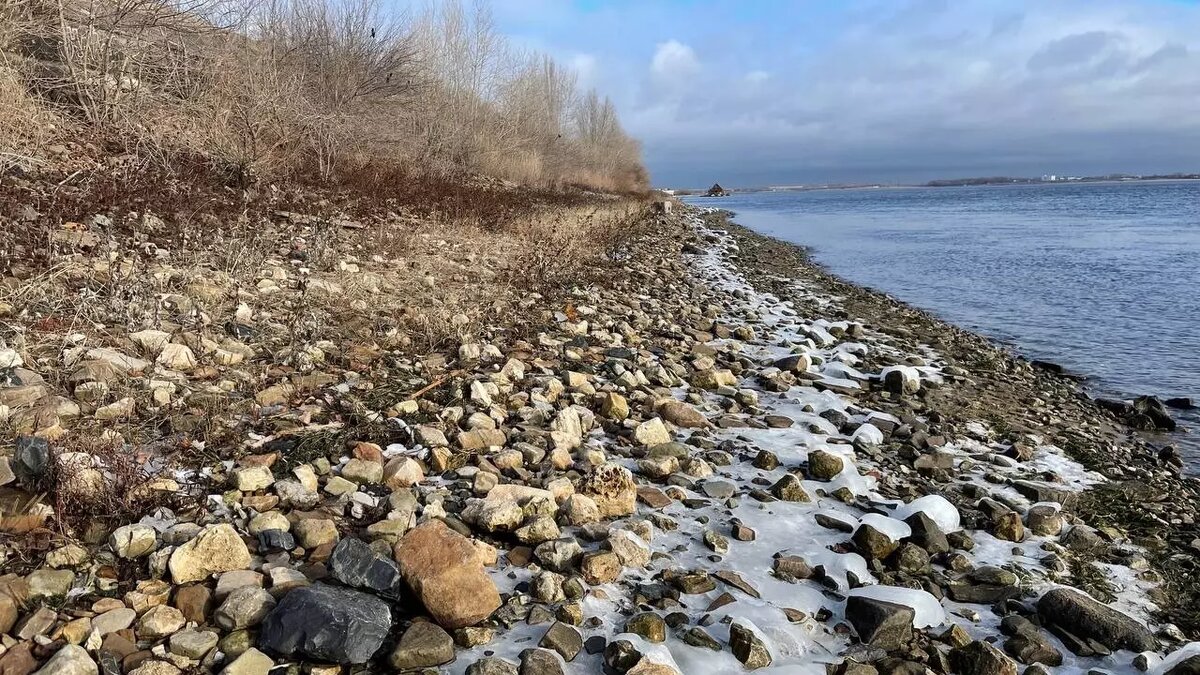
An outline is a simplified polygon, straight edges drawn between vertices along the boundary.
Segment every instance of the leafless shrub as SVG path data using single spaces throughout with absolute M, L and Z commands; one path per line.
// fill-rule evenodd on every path
M 69 532 L 96 522 L 111 524 L 134 522 L 157 507 L 166 505 L 175 493 L 164 490 L 155 484 L 156 477 L 147 469 L 147 463 L 119 440 L 78 436 L 69 445 L 56 448 L 52 453 L 47 471 L 40 479 L 40 489 L 53 500 L 56 521 L 61 530 Z

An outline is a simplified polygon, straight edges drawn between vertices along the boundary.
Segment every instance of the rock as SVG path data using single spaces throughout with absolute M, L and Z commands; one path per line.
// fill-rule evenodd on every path
M 118 557 L 125 559 L 139 558 L 148 555 L 157 549 L 157 532 L 152 526 L 140 524 L 132 524 L 117 528 L 109 537 L 109 544 Z
M 334 549 L 327 563 L 331 577 L 348 586 L 372 592 L 387 598 L 396 599 L 400 597 L 403 582 L 398 565 L 390 559 L 381 556 L 368 544 L 358 539 L 348 538 L 342 540 Z
M 645 446 L 651 446 L 670 442 L 672 440 L 671 435 L 665 426 L 661 418 L 655 417 L 640 424 L 634 429 L 633 436 L 635 442 Z
M 488 498 L 470 500 L 460 515 L 463 521 L 484 532 L 490 533 L 511 532 L 518 528 L 525 519 L 525 512 L 516 500 L 492 496 Z
M 961 675 L 1017 675 L 1017 665 L 992 645 L 982 640 L 976 640 L 965 646 L 951 650 L 949 657 L 955 672 Z
M 594 500 L 582 494 L 573 494 L 566 499 L 560 507 L 559 514 L 567 525 L 579 526 L 600 521 L 600 511 Z
M 631 473 L 622 466 L 615 464 L 604 464 L 593 469 L 581 482 L 579 493 L 589 497 L 596 505 L 602 518 L 621 517 L 632 514 L 636 509 L 637 490 Z
M 1004 651 L 1024 664 L 1041 663 L 1056 667 L 1062 665 L 1063 658 L 1061 653 L 1032 621 L 1018 615 L 1011 615 L 1004 618 L 1001 625 L 1002 632 L 1011 636 L 1004 644 Z
M 580 566 L 580 570 L 585 580 L 590 584 L 602 584 L 614 582 L 620 574 L 622 569 L 620 559 L 615 553 L 608 551 L 594 551 L 584 554 Z
M 196 537 L 175 549 L 170 558 L 168 566 L 175 584 L 182 584 L 206 579 L 210 574 L 248 568 L 251 562 L 249 550 L 231 524 L 220 524 L 208 527 Z
M 999 539 L 1014 542 L 1021 542 L 1024 538 L 1024 526 L 1020 515 L 1014 512 L 1008 512 L 999 515 L 995 519 L 993 530 L 993 534 Z
M 398 456 L 388 461 L 383 470 L 382 479 L 384 484 L 393 489 L 407 488 L 420 483 L 425 479 L 424 473 L 419 463 L 410 457 Z
M 1077 590 L 1069 588 L 1056 588 L 1044 594 L 1037 604 L 1039 614 L 1047 625 L 1056 625 L 1081 638 L 1095 640 L 1111 649 L 1127 649 L 1137 652 L 1158 650 L 1158 642 L 1146 628 L 1134 619 L 1097 601 Z
M 408 532 L 395 547 L 395 555 L 402 577 L 431 615 L 443 628 L 452 629 L 473 625 L 485 619 L 502 604 L 495 584 L 484 571 L 476 547 L 466 538 L 450 529 L 442 521 L 430 520 Z
M 194 353 L 187 345 L 171 343 L 163 346 L 155 362 L 170 370 L 185 372 L 192 370 L 197 366 L 197 361 Z
M 518 666 L 502 659 L 498 657 L 485 657 L 475 662 L 468 667 L 466 671 L 466 675 L 519 675 Z
M 752 670 L 770 666 L 773 660 L 771 655 L 765 644 L 755 633 L 752 629 L 734 620 L 730 625 L 730 635 L 729 642 L 732 653 L 747 669 Z
M 846 602 L 846 618 L 854 628 L 862 642 L 878 648 L 890 651 L 899 648 L 912 637 L 915 613 L 912 607 L 861 596 L 851 596 Z
M 219 638 L 216 632 L 191 629 L 186 629 L 171 636 L 169 646 L 171 653 L 195 660 L 199 660 L 217 645 Z
M 1086 525 L 1077 524 L 1060 537 L 1059 543 L 1069 549 L 1079 553 L 1091 553 L 1103 549 L 1106 545 L 1105 541 L 1098 531 Z
M 913 368 L 905 366 L 896 366 L 885 369 L 882 374 L 883 387 L 888 391 L 899 394 L 911 394 L 920 390 L 921 384 L 918 371 Z
M 384 476 L 384 466 L 376 461 L 352 458 L 342 467 L 341 476 L 346 479 L 358 484 L 374 485 L 383 482 Z M 400 487 L 409 487 L 405 485 Z
M 310 518 L 297 521 L 292 528 L 296 539 L 304 548 L 309 549 L 336 543 L 340 537 L 336 524 L 333 520 L 316 518 Z
M 534 555 L 541 564 L 548 569 L 559 572 L 569 572 L 582 555 L 582 548 L 574 538 L 564 538 L 539 544 L 534 551 Z
M 799 478 L 792 474 L 786 474 L 770 487 L 771 494 L 780 500 L 794 502 L 810 502 L 811 498 L 805 490 Z
M 860 525 L 854 533 L 852 539 L 856 549 L 861 555 L 869 560 L 875 559 L 880 560 L 885 559 L 897 549 L 899 544 L 888 535 L 869 524 L 864 523 Z
M 657 407 L 657 412 L 668 422 L 678 427 L 685 428 L 706 428 L 710 425 L 705 415 L 686 403 L 674 399 L 670 399 L 660 403 Z
M 137 634 L 143 638 L 156 639 L 166 637 L 178 631 L 184 627 L 186 620 L 180 611 L 174 607 L 167 605 L 159 605 L 152 608 L 142 615 L 138 623 Z
M 302 657 L 341 664 L 364 664 L 380 649 L 391 628 L 391 612 L 386 602 L 363 592 L 316 583 L 310 586 L 298 588 L 287 593 L 266 618 L 261 627 L 259 645 L 266 650 L 287 657 Z
M 539 648 L 530 648 L 522 651 L 520 655 L 521 662 L 519 671 L 519 675 L 564 675 L 564 670 L 559 656 L 551 650 Z
M 256 586 L 242 586 L 232 591 L 216 611 L 215 620 L 218 625 L 227 630 L 237 630 L 252 627 L 258 625 L 276 605 L 276 600 L 267 590 Z
M 616 529 L 611 532 L 607 541 L 607 545 L 618 557 L 623 566 L 642 568 L 647 566 L 651 559 L 651 550 L 648 544 L 638 536 L 629 530 Z
M 423 620 L 415 623 L 403 634 L 388 660 L 393 669 L 400 671 L 424 668 L 431 668 L 452 662 L 455 657 L 455 649 L 452 637 L 438 625 Z
M 70 591 L 75 582 L 75 574 L 70 570 L 59 570 L 39 569 L 29 574 L 26 578 L 27 595 L 32 599 L 48 599 L 65 597 Z
M 631 617 L 626 621 L 623 632 L 636 634 L 651 642 L 660 643 L 666 640 L 667 632 L 667 626 L 664 620 L 655 612 L 642 612 Z
M 250 648 L 242 653 L 221 671 L 221 675 L 268 675 L 275 665 L 272 659 L 262 652 L 254 648 Z
M 49 442 L 44 438 L 28 436 L 17 437 L 13 459 L 12 468 L 17 478 L 23 482 L 28 483 L 41 477 L 47 469 L 49 462 Z
M 549 628 L 538 643 L 540 648 L 551 649 L 559 654 L 566 661 L 572 661 L 583 648 L 583 640 L 578 630 L 567 624 L 556 621 Z
M 947 552 L 951 550 L 947 537 L 936 521 L 923 511 L 917 511 L 903 521 L 912 529 L 908 540 L 919 546 L 931 555 Z
M 96 663 L 82 646 L 74 645 L 66 645 L 54 654 L 34 675 L 98 675 L 99 669 Z
M 844 468 L 844 462 L 842 458 L 832 453 L 822 450 L 816 450 L 808 454 L 808 471 L 811 479 L 826 481 L 831 480 L 842 472 Z
M 618 420 L 623 420 L 629 417 L 630 411 L 628 403 L 624 397 L 614 392 L 610 392 L 605 394 L 601 401 L 600 407 L 600 411 L 602 415 L 608 418 Z

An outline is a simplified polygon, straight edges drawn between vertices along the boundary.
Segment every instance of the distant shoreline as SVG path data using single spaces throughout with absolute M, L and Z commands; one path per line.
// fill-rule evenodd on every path
M 775 192 L 782 193 L 839 190 L 921 189 L 930 188 L 1039 186 L 1055 186 L 1089 184 L 1117 184 L 1191 182 L 1200 181 L 1200 175 L 1176 177 L 1118 178 L 1104 178 L 1050 181 L 1033 179 L 1009 182 L 956 182 L 952 183 L 938 181 L 922 184 L 861 184 L 747 188 L 728 188 L 725 195 L 709 197 L 703 190 L 691 191 L 676 191 L 672 194 L 677 197 L 693 197 L 717 200 L 726 197 L 742 194 L 754 194 L 766 192 Z

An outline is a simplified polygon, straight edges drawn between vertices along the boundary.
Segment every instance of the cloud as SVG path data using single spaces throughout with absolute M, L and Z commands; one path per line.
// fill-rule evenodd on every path
M 820 180 L 915 180 L 967 174 L 1019 174 L 1200 170 L 1200 4 L 1146 0 L 984 0 L 928 2 L 921 0 L 849 0 L 846 4 L 773 0 L 751 3 L 689 0 L 680 12 L 680 0 L 647 1 L 611 0 L 558 25 L 556 38 L 568 49 L 596 56 L 594 84 L 614 99 L 627 128 L 642 140 L 655 181 L 673 185 L 790 183 Z
M 650 70 L 655 77 L 667 80 L 682 78 L 690 76 L 698 72 L 701 67 L 693 49 L 687 45 L 673 39 L 662 43 L 658 44 L 651 62 Z

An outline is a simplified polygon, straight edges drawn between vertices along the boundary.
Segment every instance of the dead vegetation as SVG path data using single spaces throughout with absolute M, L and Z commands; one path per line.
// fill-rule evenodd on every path
M 48 150 L 47 119 L 56 115 L 75 128 L 57 130 L 59 137 L 74 138 L 101 134 L 117 152 L 169 169 L 201 157 L 238 189 L 262 180 L 304 177 L 330 183 L 365 166 L 387 165 L 411 175 L 452 177 L 480 175 L 530 186 L 632 191 L 646 187 L 638 146 L 623 132 L 611 104 L 593 92 L 580 93 L 574 73 L 545 56 L 516 50 L 496 31 L 485 4 L 466 7 L 459 1 L 431 4 L 416 14 L 400 15 L 374 0 L 257 0 L 249 3 L 203 0 L 11 0 L 0 11 L 0 109 L 7 113 L 0 149 L 9 163 L 20 159 L 30 166 L 58 158 Z

